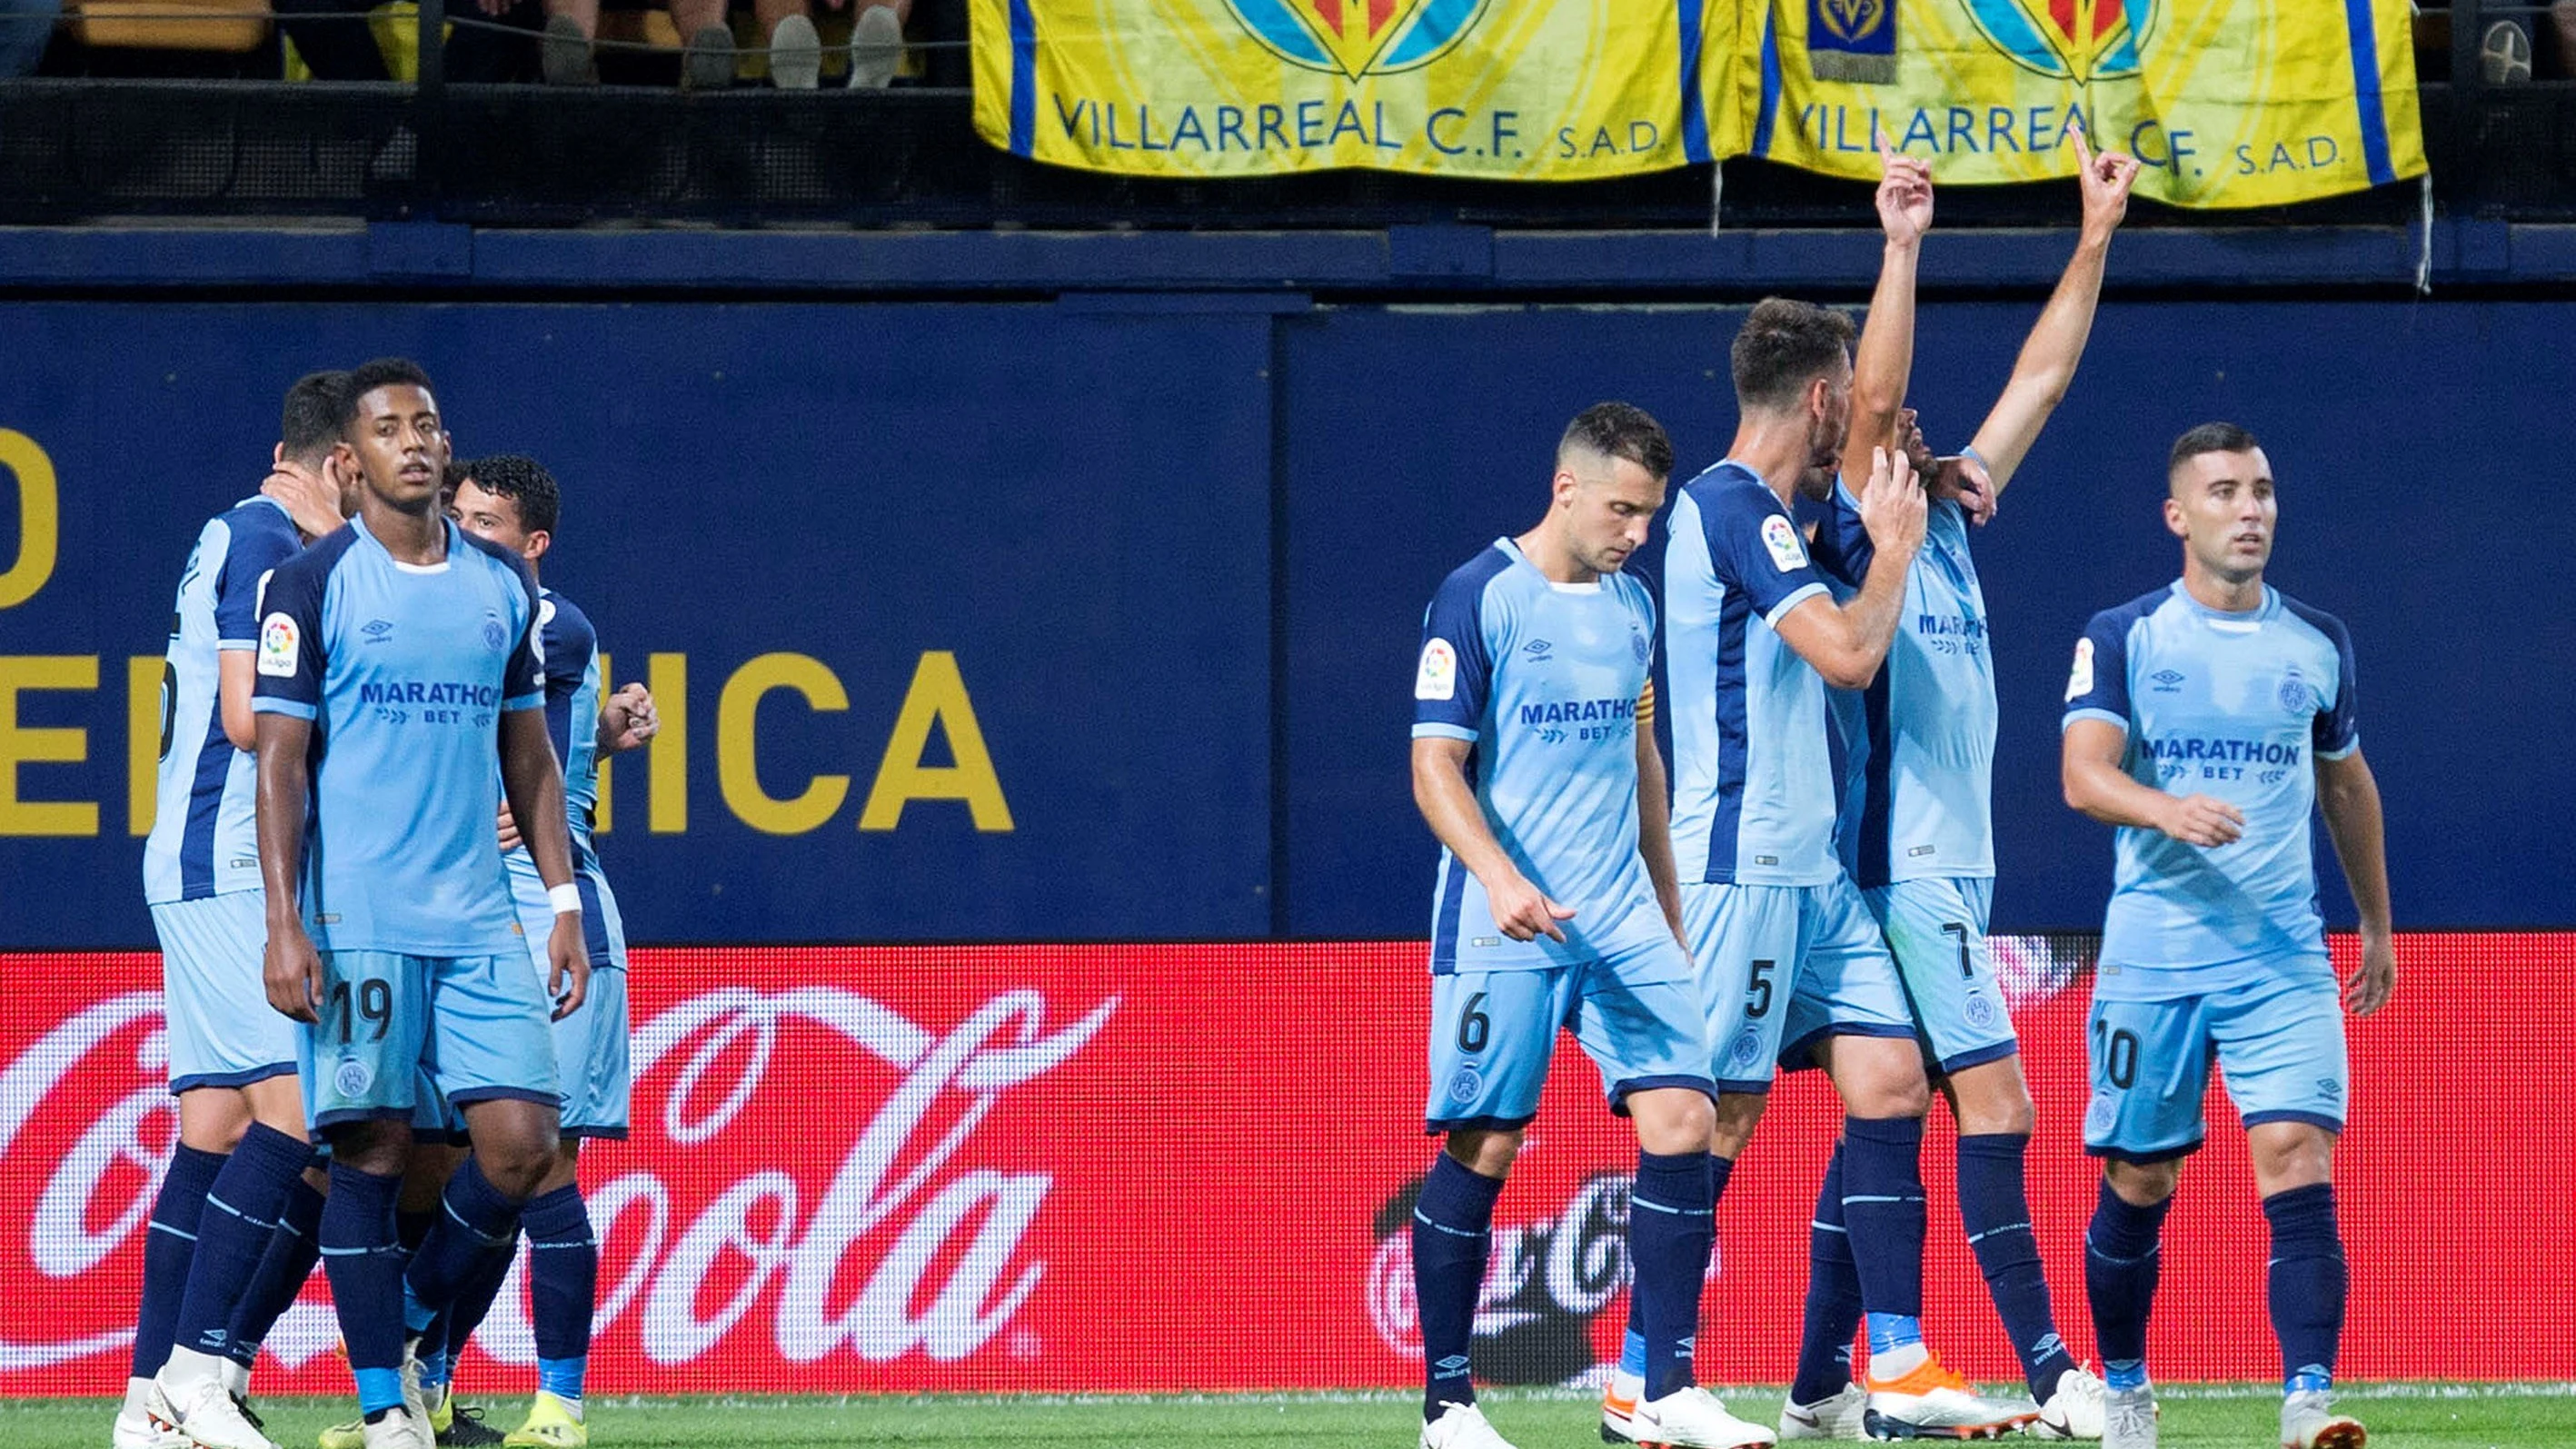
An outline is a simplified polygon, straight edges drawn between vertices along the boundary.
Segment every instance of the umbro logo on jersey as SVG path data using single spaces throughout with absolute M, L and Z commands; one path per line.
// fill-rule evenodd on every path
M 369 643 L 385 642 L 393 632 L 394 626 L 389 620 L 377 619 L 366 624 L 361 631 Z
M 1552 642 L 1542 639 L 1532 641 L 1523 647 L 1523 653 L 1532 660 L 1543 660 L 1549 657 L 1553 647 Z
M 2155 672 L 2150 678 L 2157 692 L 2178 692 L 2185 679 L 2184 675 L 2177 671 L 2167 669 Z

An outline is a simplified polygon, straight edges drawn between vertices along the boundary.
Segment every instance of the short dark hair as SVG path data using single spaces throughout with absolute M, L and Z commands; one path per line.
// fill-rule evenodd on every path
M 499 454 L 476 460 L 459 470 L 481 490 L 513 501 L 523 530 L 553 534 L 560 519 L 560 489 L 555 479 L 543 465 L 524 455 Z
M 1846 313 L 1776 296 L 1762 301 L 1749 313 L 1730 347 L 1731 370 L 1739 404 L 1746 408 L 1778 408 L 1793 405 L 1810 382 L 1833 371 L 1837 360 L 1846 358 L 1857 329 Z
M 397 385 L 415 386 L 427 391 L 434 391 L 428 375 L 416 364 L 407 359 L 387 357 L 369 361 L 345 374 L 339 432 L 343 433 L 358 421 L 358 405 L 364 396 L 382 387 Z
M 1578 447 L 1608 458 L 1624 459 L 1636 463 L 1659 482 L 1669 478 L 1675 457 L 1668 435 L 1656 419 L 1635 405 L 1613 401 L 1598 403 L 1579 413 L 1569 424 L 1559 443 L 1558 456 Z
M 322 370 L 299 378 L 285 393 L 278 439 L 288 459 L 309 464 L 340 438 L 346 402 L 343 394 L 347 373 Z
M 2215 452 L 2249 452 L 2261 447 L 2258 439 L 2247 429 L 2231 422 L 2213 421 L 2194 426 L 2176 438 L 2169 455 L 2168 470 L 2170 475 L 2192 457 Z

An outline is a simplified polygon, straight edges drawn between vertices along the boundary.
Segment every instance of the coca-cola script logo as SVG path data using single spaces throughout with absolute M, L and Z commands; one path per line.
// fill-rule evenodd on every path
M 781 1361 L 813 1365 L 839 1352 L 879 1364 L 916 1352 L 939 1364 L 963 1359 L 994 1342 L 1040 1287 L 1048 1267 L 1022 1250 L 1055 1180 L 1051 1172 L 985 1165 L 976 1131 L 1010 1092 L 1058 1068 L 1100 1033 L 1121 1004 L 1117 995 L 1050 1027 L 1047 997 L 1033 988 L 997 992 L 943 1032 L 844 986 L 806 985 L 770 991 L 732 986 L 684 999 L 643 1024 L 632 1037 L 637 1119 L 632 1141 L 595 1144 L 584 1171 L 604 1261 L 595 1332 L 630 1331 L 650 1364 L 685 1365 L 760 1328 Z M 172 1135 L 160 993 L 134 990 L 78 1010 L 0 1069 L 0 1278 L 13 1299 L 59 1306 L 0 1325 L 0 1372 L 44 1369 L 129 1345 L 140 1241 Z M 267 1346 L 294 1369 L 337 1339 L 326 1305 L 302 1303 L 277 1325 Z M 516 1286 L 504 1293 L 477 1344 L 503 1362 L 534 1362 L 534 1345 Z
M 1626 1234 L 1632 1178 L 1624 1173 L 1602 1173 L 1584 1180 L 1554 1214 L 1538 1221 L 1493 1227 L 1487 1272 L 1474 1321 L 1474 1361 L 1478 1378 L 1495 1383 L 1554 1383 L 1573 1378 L 1596 1365 L 1590 1323 L 1631 1281 Z M 1376 1249 L 1366 1284 L 1371 1321 L 1387 1346 L 1416 1361 L 1422 1354 L 1409 1225 L 1421 1185 L 1418 1178 L 1390 1199 L 1376 1216 Z

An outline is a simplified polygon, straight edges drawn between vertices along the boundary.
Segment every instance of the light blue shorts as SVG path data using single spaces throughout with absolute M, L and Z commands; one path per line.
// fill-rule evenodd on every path
M 296 1071 L 298 1023 L 269 1005 L 264 980 L 265 913 L 263 893 L 254 889 L 150 907 L 161 948 L 170 1091 L 174 1094 L 202 1087 L 239 1087 Z
M 2017 1038 L 1986 940 L 1994 880 L 1990 877 L 1912 879 L 1863 892 L 1896 962 L 1915 1022 L 1934 1063 L 1947 1074 L 2016 1054 Z
M 631 1090 L 626 944 L 616 901 L 603 876 L 592 870 L 577 870 L 575 879 L 584 901 L 584 935 L 593 971 L 584 1005 L 552 1025 L 562 1093 L 560 1131 L 564 1137 L 625 1138 L 629 1125 Z M 514 900 L 541 987 L 551 968 L 544 952 L 554 917 L 542 880 L 532 869 L 519 869 L 524 851 L 508 855 Z
M 517 1099 L 559 1105 L 549 1004 L 524 954 L 460 957 L 425 957 L 384 951 L 321 951 L 325 986 L 320 1023 L 300 1028 L 298 1057 L 309 1113 L 317 1130 L 357 1120 L 392 1119 L 421 1124 L 429 1114 L 422 1099 L 424 1086 L 434 1087 L 452 1110 L 485 1100 Z
M 1727 1093 L 1767 1093 L 1776 1067 L 1794 1070 L 1815 1065 L 1811 1049 L 1831 1034 L 1912 1039 L 1916 1033 L 1896 970 L 1877 924 L 1847 877 L 1817 887 L 1684 883 L 1681 890 L 1685 928 L 1697 957 L 1718 1086 Z
M 1697 986 L 1678 943 L 1665 936 L 1620 959 L 1531 970 L 1468 971 L 1434 976 L 1429 1046 L 1430 1098 L 1425 1110 L 1426 1132 L 1436 1134 L 1463 1128 L 1516 1128 L 1536 1115 L 1560 1027 L 1571 1031 L 1598 1069 L 1612 1112 L 1625 1115 L 1625 1097 L 1640 1090 L 1677 1086 L 1715 1095 L 1707 1070 L 1710 1056 Z
M 2093 1155 L 2134 1162 L 2167 1161 L 2199 1149 L 2207 1131 L 2203 1111 L 2213 1059 L 2243 1122 L 2249 1127 L 2272 1121 L 2299 1121 L 2340 1133 L 2348 1105 L 2349 1072 L 2339 988 L 2325 957 L 2284 964 L 2264 978 L 2219 992 L 2155 1001 L 2094 1000 L 2088 1039 L 2092 1091 L 2085 1122 L 2085 1146 Z

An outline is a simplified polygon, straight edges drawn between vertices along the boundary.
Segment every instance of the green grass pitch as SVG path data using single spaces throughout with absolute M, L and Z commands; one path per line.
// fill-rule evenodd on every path
M 598 1398 L 590 1407 L 594 1449 L 800 1449 L 804 1446 L 919 1445 L 950 1449 L 1029 1449 L 1033 1446 L 1083 1446 L 1087 1449 L 1190 1449 L 1227 1444 L 1401 1449 L 1414 1443 L 1417 1401 L 1408 1395 L 1374 1394 L 1144 1397 L 816 1397 Z M 2576 1386 L 2352 1385 L 2338 1402 L 2369 1426 L 2374 1449 L 2504 1449 L 2508 1446 L 2576 1445 Z M 2276 1393 L 2264 1388 L 2169 1387 L 2163 1391 L 2163 1449 L 2261 1449 L 2276 1442 Z M 1522 1449 L 1576 1449 L 1597 1444 L 1597 1399 L 1558 1392 L 1494 1392 L 1483 1397 L 1496 1425 Z M 105 1449 L 112 1400 L 0 1401 L 0 1444 L 13 1449 Z M 340 1400 L 269 1400 L 260 1404 L 270 1434 L 288 1449 L 307 1449 L 318 1430 L 353 1407 Z M 1778 1394 L 1749 1390 L 1727 1396 L 1732 1407 L 1759 1422 L 1777 1417 Z M 496 1428 L 514 1428 L 523 1401 L 468 1396 L 467 1403 L 485 1403 Z

